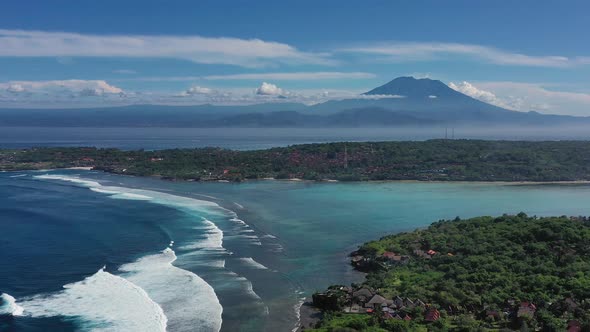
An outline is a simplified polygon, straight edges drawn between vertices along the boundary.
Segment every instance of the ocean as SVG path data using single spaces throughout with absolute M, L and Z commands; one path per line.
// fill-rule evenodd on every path
M 496 127 L 469 127 L 455 128 L 433 127 L 405 128 L 115 128 L 39 127 L 0 127 L 0 148 L 63 147 L 91 146 L 101 148 L 116 148 L 128 150 L 152 150 L 182 148 L 217 147 L 238 150 L 248 150 L 265 149 L 296 144 L 319 143 L 345 141 L 357 142 L 364 141 L 386 141 L 423 140 L 443 138 L 505 140 L 590 140 L 590 134 L 586 127 L 575 127 L 571 128 L 557 127 L 540 128 L 536 127 L 520 127 L 516 128 Z
M 225 183 L 172 182 L 78 170 L 50 170 L 46 171 L 0 173 L 0 286 L 0 331 L 290 331 L 297 327 L 298 311 L 304 297 L 335 283 L 347 284 L 362 280 L 362 275 L 351 270 L 346 255 L 363 242 L 392 233 L 423 227 L 439 219 L 524 212 L 533 215 L 589 215 L 590 185 L 513 185 L 474 183 L 418 183 L 414 182 L 320 183 L 285 181 L 256 181 L 237 184 Z

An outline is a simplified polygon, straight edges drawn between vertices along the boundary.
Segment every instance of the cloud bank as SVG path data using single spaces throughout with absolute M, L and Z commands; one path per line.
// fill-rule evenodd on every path
M 449 58 L 449 56 L 454 56 L 461 55 L 466 56 L 489 63 L 500 65 L 547 67 L 572 67 L 582 65 L 590 65 L 590 56 L 584 56 L 570 57 L 555 55 L 527 55 L 503 50 L 491 47 L 473 44 L 448 43 L 436 42 L 429 43 L 419 42 L 391 42 L 387 43 L 380 43 L 369 45 L 345 48 L 338 50 L 341 52 L 361 54 L 369 54 L 381 56 L 380 61 L 402 62 L 419 61 L 428 61 Z
M 132 97 L 133 93 L 130 94 L 118 87 L 110 84 L 103 80 L 73 80 L 27 81 L 18 81 L 0 82 L 0 107 L 38 107 L 42 108 L 53 107 L 73 106 L 88 107 L 101 105 L 122 103 Z
M 319 53 L 303 52 L 288 44 L 252 39 L 227 38 L 223 37 L 216 38 L 197 36 L 104 35 L 94 35 L 60 32 L 29 31 L 0 29 L 0 56 L 27 57 L 141 57 L 181 59 L 206 64 L 226 64 L 247 67 L 257 67 L 280 64 L 305 64 L 330 65 L 335 63 L 327 54 Z
M 338 48 L 324 52 L 307 52 L 285 43 L 255 39 L 246 39 L 226 37 L 206 37 L 195 35 L 98 35 L 63 32 L 0 29 L 0 56 L 23 57 L 56 57 L 60 59 L 69 59 L 73 57 L 130 57 L 181 59 L 204 64 L 225 64 L 246 67 L 274 66 L 283 64 L 294 65 L 310 64 L 315 65 L 334 65 L 342 63 L 334 56 L 339 53 L 350 53 L 363 55 L 380 56 L 377 60 L 398 62 L 413 61 L 426 61 L 460 55 L 489 63 L 501 65 L 548 67 L 571 67 L 590 64 L 590 56 L 536 55 L 523 54 L 483 45 L 441 42 L 382 42 L 350 47 Z M 341 73 L 347 77 L 370 78 L 366 73 Z M 340 74 L 334 73 L 315 73 L 321 77 L 338 79 Z M 228 75 L 223 79 L 249 79 L 239 75 Z M 288 73 L 282 73 L 283 79 L 290 79 Z M 298 74 L 291 74 L 292 79 L 298 79 Z M 260 79 L 275 79 L 272 75 Z
M 73 79 L 69 80 L 32 81 L 11 81 L 4 83 L 0 83 L 0 90 L 4 90 L 11 93 L 18 94 L 55 94 L 53 95 L 64 94 L 93 95 L 116 94 L 121 94 L 125 92 L 121 89 L 112 85 L 103 80 L 80 80 Z
M 479 100 L 501 107 L 513 110 L 522 111 L 534 111 L 542 113 L 551 114 L 571 115 L 588 116 L 590 112 L 590 93 L 557 91 L 549 89 L 547 85 L 535 83 L 505 82 L 478 82 L 477 86 L 468 82 L 456 83 L 450 82 L 449 87 Z
M 501 107 L 509 109 L 515 109 L 514 107 L 505 101 L 498 97 L 493 93 L 489 91 L 483 90 L 476 87 L 467 81 L 462 82 L 457 84 L 450 82 L 448 86 L 453 89 L 466 95 L 484 102 Z

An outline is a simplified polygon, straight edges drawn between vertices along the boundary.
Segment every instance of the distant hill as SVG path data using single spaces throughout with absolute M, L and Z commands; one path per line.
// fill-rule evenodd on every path
M 452 89 L 440 81 L 428 79 L 418 79 L 411 77 L 399 77 L 383 85 L 364 93 L 357 98 L 341 100 L 334 100 L 311 106 L 295 103 L 271 103 L 241 106 L 217 106 L 208 104 L 195 106 L 138 105 L 118 107 L 77 109 L 0 109 L 0 126 L 95 127 L 344 127 L 386 127 L 483 125 L 550 126 L 569 124 L 590 124 L 590 118 L 554 115 L 546 115 L 534 112 L 518 112 L 505 109 L 477 100 Z

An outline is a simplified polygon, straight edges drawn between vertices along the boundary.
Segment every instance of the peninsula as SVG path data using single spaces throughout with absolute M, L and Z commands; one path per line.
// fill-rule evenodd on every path
M 441 220 L 424 229 L 384 237 L 379 240 L 366 243 L 351 255 L 351 264 L 357 269 L 367 272 L 366 281 L 360 285 L 334 285 L 324 292 L 313 294 L 313 305 L 323 310 L 323 319 L 314 326 L 303 326 L 304 330 L 323 331 L 474 331 L 584 331 L 590 328 L 590 285 L 588 281 L 590 277 L 590 223 L 587 217 L 552 217 L 540 218 L 521 214 L 496 217 L 481 217 L 465 220 Z

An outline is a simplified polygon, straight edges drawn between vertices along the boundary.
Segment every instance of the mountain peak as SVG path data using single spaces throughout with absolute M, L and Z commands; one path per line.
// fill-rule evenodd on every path
M 434 80 L 426 78 L 417 79 L 411 76 L 405 76 L 396 78 L 389 82 L 383 85 L 364 93 L 364 95 L 397 95 L 412 99 L 425 98 L 434 98 L 431 96 L 436 96 L 436 98 L 445 97 L 456 97 L 461 94 L 450 88 L 445 84 L 438 80 Z

